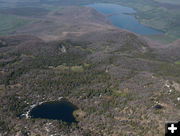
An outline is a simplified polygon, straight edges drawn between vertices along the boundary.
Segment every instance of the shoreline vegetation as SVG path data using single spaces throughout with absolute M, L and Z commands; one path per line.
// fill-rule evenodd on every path
M 155 28 L 155 30 L 151 25 L 151 27 L 141 24 L 136 15 L 137 12 L 133 9 L 133 8 L 120 5 L 116 4 L 100 3 L 96 3 L 98 4 L 93 4 L 85 5 L 86 7 L 90 7 L 96 10 L 96 11 L 106 15 L 110 18 L 109 19 L 115 27 L 119 27 L 119 28 L 127 30 L 135 33 L 142 36 L 147 36 L 160 35 L 164 35 L 165 32 Z
M 164 2 L 160 0 L 144 1 L 146 0 L 128 0 L 130 1 L 122 0 L 113 0 L 109 1 L 105 0 L 97 1 L 96 0 L 92 2 L 93 1 L 88 0 L 75 2 L 71 0 L 70 0 L 66 2 L 65 1 L 59 2 L 55 1 L 49 2 L 50 1 L 28 3 L 30 2 L 24 1 L 20 2 L 17 0 L 19 7 L 15 5 L 11 4 L 10 8 L 8 10 L 8 3 L 3 2 L 5 3 L 5 4 L 0 6 L 0 14 L 7 15 L 5 14 L 11 15 L 15 15 L 15 17 L 12 17 L 11 22 L 14 20 L 15 24 L 18 24 L 15 26 L 7 23 L 7 29 L 1 31 L 1 29 L 0 30 L 0 34 L 8 34 L 14 32 L 20 28 L 27 25 L 28 24 L 34 19 L 33 17 L 34 13 L 32 9 L 30 8 L 21 8 L 24 6 L 31 7 L 32 3 L 34 5 L 32 7 L 37 7 L 37 4 L 39 8 L 32 8 L 37 11 L 41 12 L 37 15 L 46 15 L 49 11 L 49 13 L 53 12 L 57 10 L 61 10 L 64 6 L 76 5 L 79 6 L 96 3 L 108 3 L 120 5 L 132 8 L 136 11 L 135 15 L 134 15 L 137 20 L 143 25 L 156 30 L 159 30 L 165 33 L 165 34 L 153 36 L 146 36 L 153 40 L 157 40 L 163 43 L 170 43 L 180 38 L 180 29 L 178 21 L 179 20 L 178 16 L 180 16 L 180 8 L 179 9 L 177 8 L 173 8 L 174 4 L 174 2 L 169 1 Z M 29 21 L 24 18 L 26 20 L 25 21 L 17 19 L 15 18 L 19 18 L 21 14 L 22 14 L 21 18 L 22 18 L 26 16 L 32 17 Z M 1 22 L 0 24 L 1 28 L 4 23 L 8 21 L 10 19 L 7 17 L 3 19 L 3 23 L 4 22 L 1 26 Z M 23 13 L 19 13 L 17 9 L 16 12 L 15 11 L 16 7 L 18 9 L 20 6 L 21 10 Z M 180 6 L 180 5 L 175 5 L 178 6 L 180 7 Z M 26 11 L 22 11 L 26 9 Z
M 38 102 L 40 103 L 30 105 L 29 109 L 24 113 L 19 116 L 21 117 L 25 117 L 27 119 L 31 119 L 30 113 L 32 109 L 36 107 L 37 106 L 39 106 L 44 103 L 56 101 L 60 101 L 64 98 L 63 97 L 59 97 L 58 100 L 53 100 Z
M 107 3 L 111 3 L 129 7 L 133 8 L 136 11 L 135 16 L 138 21 L 142 24 L 148 27 L 159 30 L 163 32 L 165 32 L 165 34 L 157 37 L 156 38 L 149 36 L 152 40 L 155 40 L 162 41 L 162 43 L 171 43 L 176 40 L 180 38 L 180 28 L 178 25 L 179 19 L 176 17 L 180 16 L 180 6 L 179 4 L 179 9 L 173 9 L 173 5 L 171 9 L 170 7 L 168 8 L 163 5 L 163 1 L 156 0 L 156 2 L 152 1 L 136 0 L 134 1 L 130 0 L 131 1 L 120 0 L 122 1 L 116 0 L 112 2 L 110 1 L 102 0 Z

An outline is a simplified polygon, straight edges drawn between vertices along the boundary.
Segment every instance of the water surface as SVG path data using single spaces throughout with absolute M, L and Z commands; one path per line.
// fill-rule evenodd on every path
M 149 35 L 158 34 L 162 34 L 163 32 L 153 29 L 149 27 L 147 27 L 139 23 L 137 19 L 136 19 L 134 15 L 137 12 L 133 9 L 128 7 L 120 6 L 122 5 L 111 4 L 100 3 L 96 4 L 92 4 L 88 5 L 85 6 L 91 7 L 102 13 L 109 15 L 111 16 L 109 17 L 112 23 L 113 24 L 118 27 L 129 30 L 138 34 L 143 35 Z
M 78 108 L 76 106 L 64 99 L 59 101 L 46 102 L 42 104 L 37 106 L 30 111 L 30 114 L 31 118 L 41 118 L 46 119 L 61 120 L 68 123 L 77 122 L 74 117 L 73 115 L 73 111 L 77 110 Z

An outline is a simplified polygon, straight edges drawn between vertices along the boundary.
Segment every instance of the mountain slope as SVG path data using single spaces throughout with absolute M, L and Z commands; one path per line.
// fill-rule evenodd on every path
M 166 76 L 162 76 L 154 69 L 161 70 L 159 65 L 164 62 L 150 56 L 154 51 L 143 41 L 133 34 L 128 32 L 119 32 L 120 37 L 116 41 L 106 42 L 110 45 L 103 46 L 99 41 L 77 41 L 45 42 L 33 36 L 22 35 L 18 36 L 1 37 L 1 43 L 5 41 L 6 45 L 0 48 L 1 56 L 1 88 L 0 92 L 1 96 L 1 106 L 0 111 L 1 115 L 1 125 L 2 133 L 10 135 L 17 133 L 21 134 L 25 133 L 45 135 L 55 133 L 65 135 L 82 135 L 86 134 L 93 135 L 123 135 L 128 134 L 135 135 L 139 134 L 146 135 L 151 135 L 155 133 L 163 134 L 164 120 L 178 120 L 180 111 L 177 99 L 180 95 L 179 90 L 174 89 L 173 85 L 179 85 L 172 74 L 170 79 Z M 42 119 L 28 120 L 24 118 L 19 118 L 19 115 L 23 114 L 30 106 L 41 101 L 56 100 L 62 96 L 67 98 L 85 112 L 86 114 L 77 125 L 73 125 L 69 128 L 65 124 L 61 124 L 57 121 L 43 120 Z M 80 71 L 73 71 L 75 66 L 80 68 Z M 46 127 L 51 131 L 45 131 Z M 162 108 L 158 109 L 158 107 L 159 104 Z M 153 54 L 154 57 L 159 54 Z M 156 125 L 152 122 L 158 122 Z M 94 49 L 96 44 L 97 50 Z M 172 88 L 173 92 L 169 92 Z M 47 124 L 54 123 L 51 125 Z
M 90 9 L 83 13 L 84 8 L 70 7 L 73 9 L 64 9 L 62 12 L 54 13 L 43 20 L 37 20 L 32 24 L 23 30 L 16 32 L 22 35 L 12 35 L 0 37 L 0 120 L 0 134 L 9 136 L 16 135 L 88 135 L 97 136 L 102 135 L 106 136 L 129 135 L 135 136 L 140 135 L 144 136 L 160 135 L 164 135 L 164 125 L 167 120 L 180 120 L 180 106 L 179 102 L 180 96 L 180 67 L 177 54 L 179 46 L 178 41 L 174 46 L 166 48 L 151 48 L 152 46 L 142 38 L 130 32 L 113 27 L 107 20 L 106 16 L 100 15 Z M 37 119 L 27 119 L 22 115 L 27 112 L 32 105 L 45 101 L 59 100 L 60 97 L 65 97 L 74 104 L 84 113 L 78 124 L 73 124 L 69 125 L 63 122 L 55 120 Z M 49 23 L 45 22 L 55 18 L 55 26 L 53 22 Z M 73 21 L 67 23 L 67 26 L 61 27 L 68 21 Z M 102 18 L 96 18 L 96 14 Z M 55 32 L 45 28 L 51 28 Z M 44 26 L 42 22 L 47 23 Z

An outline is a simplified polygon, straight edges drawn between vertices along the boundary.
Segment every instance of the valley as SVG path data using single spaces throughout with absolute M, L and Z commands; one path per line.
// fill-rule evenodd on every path
M 150 38 L 154 40 L 156 40 L 163 43 L 164 44 L 170 43 L 176 40 L 180 37 L 180 31 L 178 21 L 179 23 L 179 18 L 180 14 L 178 2 L 175 1 L 177 0 L 170 1 L 152 0 L 148 1 L 144 0 L 127 0 L 129 1 L 123 0 L 110 0 L 112 1 L 102 0 L 98 1 L 94 0 L 93 1 L 87 0 L 81 1 L 83 0 L 79 0 L 73 1 L 75 0 L 59 1 L 55 0 L 51 1 L 47 0 L 41 1 L 32 1 L 30 2 L 26 0 L 20 1 L 18 0 L 14 2 L 7 2 L 9 1 L 4 2 L 4 0 L 0 0 L 4 3 L 0 8 L 3 9 L 7 7 L 7 6 L 13 8 L 18 7 L 16 8 L 32 6 L 45 9 L 52 10 L 57 10 L 61 7 L 69 5 L 74 5 L 79 6 L 79 5 L 83 6 L 88 4 L 101 3 L 107 3 L 120 5 L 129 7 L 133 8 L 136 12 L 135 16 L 138 21 L 142 24 L 148 27 L 165 32 L 165 34 L 147 36 Z

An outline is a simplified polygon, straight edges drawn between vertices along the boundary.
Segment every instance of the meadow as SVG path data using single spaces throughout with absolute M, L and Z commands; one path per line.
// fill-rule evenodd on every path
M 164 32 L 164 35 L 157 38 L 155 39 L 168 43 L 180 38 L 180 22 L 179 24 L 180 16 L 180 5 L 178 5 L 180 2 L 177 0 L 170 1 L 170 0 L 163 1 L 161 0 L 153 0 L 149 1 L 143 0 L 128 0 L 130 1 L 122 0 L 112 0 L 108 3 L 113 3 L 122 5 L 126 6 L 131 7 L 137 11 L 137 12 L 135 15 L 135 16 L 143 25 L 148 26 L 155 29 L 160 30 Z M 102 0 L 102 2 L 108 2 L 107 0 Z
M 179 4 L 180 6 L 180 1 L 178 0 L 154 0 L 161 3 L 176 4 Z

